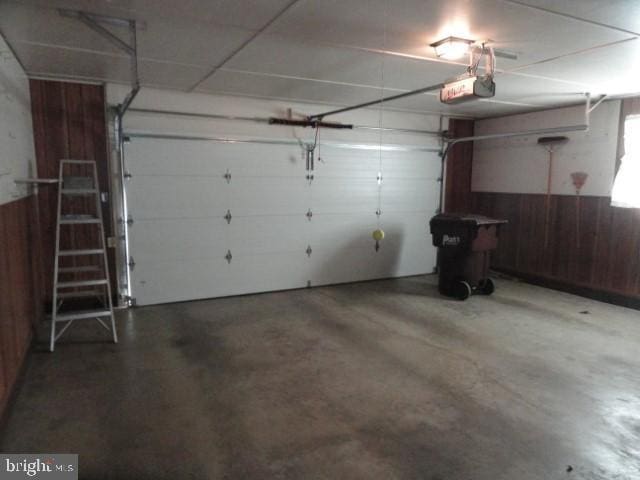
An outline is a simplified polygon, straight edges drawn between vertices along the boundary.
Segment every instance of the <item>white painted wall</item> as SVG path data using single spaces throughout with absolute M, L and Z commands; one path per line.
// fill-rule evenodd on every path
M 574 132 L 557 134 L 569 137 L 569 142 L 556 148 L 553 161 L 551 194 L 575 195 L 575 190 L 570 176 L 572 172 L 581 171 L 588 173 L 589 177 L 581 192 L 582 195 L 609 196 L 613 185 L 617 143 L 620 101 L 603 102 L 591 115 L 591 124 L 588 132 Z M 484 192 L 546 194 L 547 185 L 549 154 L 545 148 L 537 144 L 538 137 L 546 135 L 537 135 L 474 142 L 472 191 Z M 475 134 L 479 135 L 580 124 L 584 123 L 584 107 L 579 106 L 475 121 Z
M 29 86 L 26 76 L 19 63 L 0 34 L 0 205 L 27 195 L 29 186 L 15 184 L 13 179 L 31 176 L 35 170 L 35 160 Z

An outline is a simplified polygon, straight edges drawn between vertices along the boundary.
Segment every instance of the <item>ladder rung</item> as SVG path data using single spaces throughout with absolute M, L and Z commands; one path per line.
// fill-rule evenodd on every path
M 100 219 L 98 218 L 93 217 L 71 218 L 66 218 L 62 217 L 61 221 L 60 219 L 60 224 L 66 224 L 64 225 L 75 224 L 97 224 L 101 223 Z
M 57 293 L 57 299 L 73 298 L 94 297 L 102 296 L 104 293 L 97 290 L 86 290 L 82 291 L 62 292 Z
M 103 254 L 105 249 L 80 249 L 78 250 L 63 250 L 59 252 L 59 256 L 75 256 L 88 255 Z
M 56 315 L 56 322 L 62 322 L 74 320 L 105 317 L 111 316 L 111 310 L 85 310 L 83 311 L 70 312 L 64 313 L 60 313 Z
M 107 285 L 107 279 L 98 279 L 96 280 L 84 280 L 80 281 L 58 282 L 58 288 L 71 288 L 88 286 Z
M 59 273 L 71 273 L 90 272 L 99 271 L 101 270 L 100 266 L 96 265 L 91 265 L 93 266 L 87 266 L 65 267 L 61 267 L 58 269 Z
M 98 193 L 98 190 L 94 189 L 62 189 L 61 193 L 64 195 L 93 195 Z

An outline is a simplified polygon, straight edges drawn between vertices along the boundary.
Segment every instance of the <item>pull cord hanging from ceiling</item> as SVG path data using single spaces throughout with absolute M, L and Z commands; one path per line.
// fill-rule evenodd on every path
M 378 120 L 379 136 L 378 164 L 377 185 L 377 192 L 376 229 L 373 233 L 373 237 L 375 241 L 375 250 L 378 251 L 380 247 L 380 242 L 384 237 L 384 232 L 381 228 L 382 202 L 383 165 L 383 140 L 384 132 L 383 128 L 384 120 L 384 101 L 379 102 L 379 116 Z M 386 50 L 387 38 L 388 8 L 389 1 L 385 2 L 383 17 L 383 50 Z M 380 77 L 381 84 L 380 99 L 384 99 L 385 93 L 385 60 L 386 56 L 383 55 L 381 60 Z

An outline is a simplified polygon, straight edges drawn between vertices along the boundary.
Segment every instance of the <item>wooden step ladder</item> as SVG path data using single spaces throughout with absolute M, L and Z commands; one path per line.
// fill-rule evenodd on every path
M 55 343 L 71 325 L 75 320 L 95 319 L 108 331 L 112 334 L 113 342 L 118 343 L 113 308 L 103 219 L 96 165 L 95 161 L 65 159 L 60 161 L 56 231 L 50 351 L 54 351 Z M 66 299 L 79 299 L 85 297 L 95 298 L 102 304 L 98 307 L 85 310 L 67 310 L 62 308 Z M 84 228 L 85 237 L 89 237 L 96 243 L 77 248 L 77 228 Z M 69 247 L 61 248 L 61 243 L 71 243 Z M 64 324 L 58 332 L 57 324 Z M 105 324 L 106 318 L 111 319 Z

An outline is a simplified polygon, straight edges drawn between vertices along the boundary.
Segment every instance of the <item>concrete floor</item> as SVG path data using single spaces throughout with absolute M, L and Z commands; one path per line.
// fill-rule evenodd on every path
M 80 453 L 80 478 L 93 479 L 428 479 L 640 479 L 640 312 L 515 282 L 499 280 L 496 295 L 460 302 L 439 297 L 432 276 L 140 308 L 119 314 L 120 345 L 86 341 L 107 333 L 96 324 L 75 326 L 53 355 L 39 351 L 31 357 L 25 380 L 0 441 L 1 451 Z

